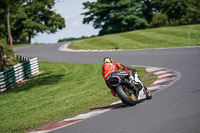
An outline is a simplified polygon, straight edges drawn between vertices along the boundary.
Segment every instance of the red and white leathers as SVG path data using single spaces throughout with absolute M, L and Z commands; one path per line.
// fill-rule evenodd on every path
M 102 75 L 105 81 L 109 75 L 113 72 L 119 72 L 119 70 L 126 71 L 130 72 L 129 73 L 129 76 L 132 76 L 132 70 L 127 68 L 128 67 L 125 67 L 118 62 L 115 62 L 111 63 L 105 63 L 103 66 L 102 71 Z
M 114 72 L 119 72 L 119 70 L 126 71 L 130 72 L 129 73 L 129 75 L 131 78 L 136 71 L 134 70 L 136 69 L 129 68 L 122 65 L 118 62 L 112 62 L 114 63 L 109 62 L 111 63 L 105 63 L 102 68 L 102 75 L 104 79 L 105 80 L 107 85 L 111 90 L 112 95 L 115 96 L 116 96 L 116 94 L 113 90 L 112 87 L 107 84 L 107 81 L 106 81 L 110 74 Z

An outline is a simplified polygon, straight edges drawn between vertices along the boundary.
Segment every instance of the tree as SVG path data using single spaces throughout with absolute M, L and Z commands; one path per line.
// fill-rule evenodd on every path
M 0 34 L 1 36 L 6 33 L 4 33 L 6 27 L 7 25 L 7 35 L 9 39 L 11 46 L 12 44 L 13 39 L 11 31 L 10 18 L 11 13 L 10 9 L 16 5 L 18 2 L 19 4 L 19 1 L 11 0 L 1 0 L 0 3 L 1 3 L 0 10 L 0 14 L 2 18 L 2 22 L 0 26 L 2 29 L 3 33 Z M 5 23 L 6 21 L 6 25 Z
M 171 25 L 171 26 L 176 25 L 196 24 L 200 23 L 200 0 L 143 0 L 143 7 L 142 9 L 144 17 L 145 17 L 150 24 L 150 27 L 159 27 Z
M 8 35 L 10 42 L 10 43 L 12 47 L 12 42 L 13 40 L 11 31 L 10 20 L 10 4 L 8 4 L 7 7 L 7 25 L 8 31 Z
M 156 13 L 153 17 L 151 23 L 150 22 L 150 27 L 161 27 L 168 26 L 168 18 L 166 14 L 158 13 Z
M 64 18 L 62 18 L 60 14 L 58 14 L 51 10 L 52 9 L 54 4 L 55 4 L 54 0 L 25 0 L 18 9 L 15 15 L 12 17 L 14 21 L 12 23 L 14 30 L 14 36 L 15 40 L 19 40 L 25 42 L 31 43 L 31 38 L 35 36 L 36 34 L 40 32 L 43 33 L 45 32 L 49 34 L 52 33 L 54 33 L 58 31 L 58 29 L 61 29 L 65 27 L 65 22 Z
M 153 16 L 157 13 L 161 12 L 161 8 L 162 2 L 165 0 L 142 0 L 142 11 L 143 15 L 146 19 L 149 24 L 152 20 Z
M 162 3 L 162 13 L 166 14 L 168 17 L 169 23 L 172 25 L 178 25 L 182 23 L 180 21 L 181 19 L 186 13 L 186 5 L 184 1 L 185 0 L 167 0 L 163 2 Z
M 200 9 L 199 11 L 200 7 L 200 0 L 192 0 L 188 1 L 190 0 L 185 0 L 186 5 L 187 5 L 186 9 L 186 13 L 184 17 L 183 16 L 184 21 L 185 19 L 187 23 L 192 24 L 199 24 L 200 22 Z
M 162 2 L 162 13 L 166 14 L 168 16 L 168 20 L 170 25 L 180 25 L 191 24 L 195 24 L 200 23 L 200 0 L 166 0 Z
M 5 6 L 3 2 L 1 2 L 0 7 L 0 38 L 2 38 L 6 36 L 5 34 L 7 30 L 6 29 L 6 23 L 5 25 L 6 21 L 5 22 L 6 18 L 5 13 L 6 15 L 5 10 L 4 6 L 5 8 Z
M 48 34 L 57 32 L 60 28 L 61 29 L 65 27 L 65 22 L 64 18 L 62 18 L 60 14 L 55 13 L 52 9 L 55 3 L 55 0 L 4 0 L 0 0 L 0 29 L 0 36 L 2 37 L 11 38 L 8 40 L 14 40 L 20 42 L 27 42 L 31 43 L 31 38 L 35 36 L 38 32 L 44 33 L 44 32 L 48 33 Z M 12 35 L 11 33 L 12 30 Z
M 141 0 L 108 0 L 110 1 L 104 0 L 97 0 L 97 2 L 85 2 L 83 3 L 84 7 L 84 9 L 88 9 L 88 11 L 84 13 L 81 14 L 85 16 L 82 23 L 87 24 L 91 22 L 93 23 L 93 27 L 96 28 L 100 28 L 101 30 L 100 29 L 99 35 L 122 32 L 145 28 L 147 27 L 147 22 L 145 18 L 144 18 L 141 10 L 142 6 L 142 4 Z

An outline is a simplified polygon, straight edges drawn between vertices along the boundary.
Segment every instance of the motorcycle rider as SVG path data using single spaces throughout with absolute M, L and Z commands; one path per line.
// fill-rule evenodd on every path
M 135 83 L 134 76 L 136 72 L 136 70 L 125 66 L 121 64 L 118 62 L 114 62 L 114 60 L 113 59 L 109 57 L 105 57 L 103 60 L 103 64 L 104 62 L 102 69 L 102 75 L 109 89 L 110 87 L 111 91 L 111 92 L 113 96 L 116 96 L 116 92 L 115 94 L 113 86 L 109 85 L 109 84 L 107 80 L 109 77 L 110 76 L 114 76 L 116 72 L 117 73 L 120 71 L 118 70 L 127 71 L 129 72 L 129 77 L 130 81 L 134 82 L 136 85 L 137 83 L 136 81 Z

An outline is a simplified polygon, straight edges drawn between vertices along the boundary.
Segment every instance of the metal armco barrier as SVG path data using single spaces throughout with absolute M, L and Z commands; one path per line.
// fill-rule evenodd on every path
M 23 80 L 28 78 L 33 75 L 39 72 L 38 59 L 36 58 L 32 58 L 34 59 L 31 59 L 25 62 L 21 63 L 9 68 L 9 69 L 2 72 L 0 72 L 0 92 L 4 91 L 9 88 L 10 88 L 17 83 L 18 83 Z

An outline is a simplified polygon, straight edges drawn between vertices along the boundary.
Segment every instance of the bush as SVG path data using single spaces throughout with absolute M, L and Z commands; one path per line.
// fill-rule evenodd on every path
M 79 38 L 73 37 L 60 39 L 59 38 L 58 42 L 64 42 L 73 41 L 85 39 L 90 38 L 96 37 L 96 35 L 94 35 L 87 37 L 88 36 L 77 37 Z
M 12 48 L 5 43 L 7 42 L 3 39 L 0 39 L 0 71 L 2 71 L 8 68 L 17 64 L 18 63 L 17 59 L 16 59 Z
M 162 27 L 170 25 L 168 23 L 168 18 L 166 14 L 158 13 L 154 15 L 150 24 L 150 27 L 155 27 L 153 28 L 158 27 Z

